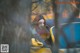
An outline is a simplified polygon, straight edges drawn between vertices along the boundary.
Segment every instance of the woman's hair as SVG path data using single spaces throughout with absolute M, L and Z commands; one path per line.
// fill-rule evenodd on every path
M 39 15 L 39 20 L 44 19 L 45 20 L 43 16 L 44 15 Z
M 44 15 L 38 14 L 40 15 L 37 15 L 33 21 L 34 25 L 35 23 L 38 24 L 39 20 L 44 19 L 44 22 L 45 20 L 44 24 L 46 24 L 46 21 L 43 16 Z

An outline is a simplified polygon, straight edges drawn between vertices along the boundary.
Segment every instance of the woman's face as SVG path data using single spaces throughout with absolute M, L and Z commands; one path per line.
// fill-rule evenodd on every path
M 40 19 L 39 22 L 39 27 L 44 26 L 45 19 L 44 21 L 44 19 Z

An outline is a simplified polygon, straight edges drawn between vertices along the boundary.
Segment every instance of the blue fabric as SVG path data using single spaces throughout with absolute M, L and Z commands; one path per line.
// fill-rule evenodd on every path
M 50 19 L 46 20 L 46 25 L 50 26 L 50 27 L 54 26 L 54 22 L 53 19 Z
M 50 27 L 54 26 L 54 19 L 49 19 L 47 20 L 46 21 L 46 25 L 50 26 Z M 57 21 L 59 21 L 59 24 L 67 23 L 69 18 L 61 18 Z M 80 18 L 75 18 L 74 22 L 80 22 Z
M 80 22 L 80 18 L 77 18 L 73 21 L 76 22 Z
M 74 43 L 72 42 L 76 43 L 76 46 L 74 47 L 80 47 L 80 23 L 73 22 L 75 23 L 72 23 L 69 25 L 65 27 L 64 28 L 63 30 L 66 35 L 66 37 L 69 43 Z M 62 48 L 66 48 L 67 47 L 67 43 L 66 43 L 65 39 L 62 34 L 59 36 L 59 47 Z M 56 28 L 51 29 L 53 30 L 54 37 L 55 37 L 55 33 L 54 29 Z M 78 43 L 79 43 L 79 44 L 78 45 Z

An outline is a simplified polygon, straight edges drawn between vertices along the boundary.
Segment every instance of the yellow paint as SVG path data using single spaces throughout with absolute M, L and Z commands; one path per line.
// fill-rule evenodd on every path
M 36 53 L 52 53 L 50 49 L 48 48 L 42 48 L 38 50 L 37 49 Z
M 41 49 L 33 50 L 31 48 L 30 52 L 33 53 L 52 53 L 50 49 L 51 48 L 39 48 Z M 59 50 L 59 53 L 65 53 L 65 50 Z
M 32 38 L 31 41 L 33 46 L 38 46 L 36 47 L 43 46 L 43 43 L 38 41 L 39 40 L 35 40 L 35 38 Z
M 53 42 L 55 42 L 55 38 L 52 30 L 54 28 L 52 27 L 51 26 L 50 31 L 51 37 Z

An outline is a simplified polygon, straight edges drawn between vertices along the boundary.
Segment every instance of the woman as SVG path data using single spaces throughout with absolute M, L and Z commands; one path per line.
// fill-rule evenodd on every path
M 35 24 L 34 27 L 37 33 L 45 40 L 49 37 L 49 34 L 50 36 L 48 29 L 47 31 L 47 27 L 45 21 L 46 21 L 42 15 L 40 14 L 41 15 L 37 15 L 33 22 Z

